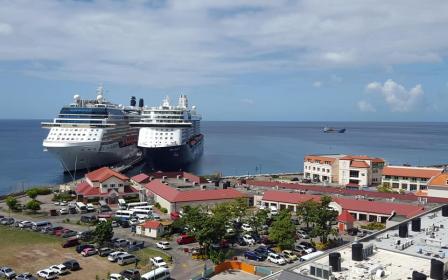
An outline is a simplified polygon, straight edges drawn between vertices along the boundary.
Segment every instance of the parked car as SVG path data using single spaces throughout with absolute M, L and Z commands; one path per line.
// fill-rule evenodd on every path
M 118 222 L 121 227 L 124 228 L 129 228 L 131 226 L 129 222 L 130 221 L 125 220 L 121 220 Z
M 78 235 L 78 232 L 72 230 L 68 230 L 63 233 L 61 235 L 62 238 L 66 238 L 73 237 Z
M 70 238 L 66 240 L 62 243 L 62 247 L 64 248 L 73 247 L 79 245 L 79 241 L 78 238 L 74 237 L 76 238 Z
M 127 251 L 130 252 L 136 251 L 144 248 L 144 241 L 133 241 L 129 243 L 127 247 Z
M 301 244 L 297 244 L 294 249 L 298 252 L 302 254 L 309 254 L 315 251 L 314 248 L 311 248 Z
M 49 230 L 49 234 L 56 235 L 56 232 L 64 230 L 63 229 L 63 227 L 59 226 L 55 226 L 57 227 L 52 227 L 50 231 Z
M 303 241 L 298 244 L 301 245 L 305 247 L 305 249 L 311 249 L 311 252 L 315 252 L 316 251 L 315 248 L 310 242 Z
M 49 267 L 49 269 L 55 272 L 59 275 L 63 275 L 68 273 L 69 271 L 69 270 L 65 265 L 61 264 L 57 265 L 54 265 Z
M 187 235 L 180 235 L 176 240 L 176 242 L 180 245 L 192 243 L 196 242 L 195 237 Z
M 111 253 L 108 255 L 108 260 L 111 262 L 116 262 L 119 256 L 122 255 L 127 254 L 124 252 L 120 251 L 116 251 Z
M 126 279 L 133 280 L 140 280 L 140 272 L 138 270 L 134 269 L 127 269 L 120 272 L 120 275 Z
M 171 249 L 170 244 L 169 242 L 165 241 L 160 241 L 156 243 L 156 247 L 162 249 L 162 250 L 166 250 Z
M 81 268 L 79 264 L 76 260 L 72 259 L 73 260 L 68 260 L 64 262 L 63 263 L 64 267 L 65 266 L 72 271 L 75 271 L 81 269 Z
M 21 221 L 19 224 L 19 228 L 31 228 L 33 225 L 33 223 L 29 221 Z
M 356 236 L 359 230 L 357 229 L 359 228 L 357 228 L 353 227 L 355 228 L 350 228 L 347 230 L 347 234 L 352 236 Z
M 119 248 L 123 248 L 128 246 L 129 242 L 128 240 L 124 239 L 115 239 L 115 241 L 113 243 L 114 247 Z
M 69 206 L 68 208 L 69 214 L 77 214 L 76 206 Z
M 126 253 L 127 254 L 119 255 L 117 258 L 117 263 L 120 265 L 125 265 L 129 264 L 134 263 L 138 260 L 137 259 L 134 255 Z
M 69 209 L 64 207 L 65 208 L 60 208 L 59 210 L 59 214 L 62 215 L 70 214 L 69 213 Z
M 305 231 L 301 230 L 297 230 L 297 232 L 296 233 L 298 238 L 303 239 L 309 239 L 310 237 Z
M 96 247 L 92 244 L 83 244 L 76 246 L 76 249 L 75 249 L 77 253 L 81 253 L 84 249 L 89 248 L 94 248 Z
M 269 253 L 274 253 L 274 252 L 271 248 L 264 246 L 259 246 L 259 247 L 254 250 L 254 251 L 263 256 L 264 256 L 266 259 Z
M 245 246 L 249 245 L 247 243 L 242 237 L 238 236 L 236 239 L 236 243 L 241 246 Z
M 79 232 L 77 235 L 78 238 L 83 241 L 89 241 L 93 239 L 94 237 L 94 231 L 90 230 L 90 231 Z
M 97 217 L 95 216 L 90 216 L 82 215 L 80 219 L 81 222 L 91 224 L 96 222 L 97 221 Z
M 38 276 L 47 280 L 49 280 L 56 279 L 58 275 L 57 274 L 57 273 L 49 269 L 45 269 L 37 272 L 37 274 Z
M 154 265 L 152 266 L 159 267 L 168 267 L 168 266 L 164 260 L 164 259 L 158 256 L 155 257 L 151 258 L 150 257 L 150 262 Z
M 155 220 L 160 221 L 161 219 L 161 218 L 158 214 L 153 212 L 152 215 L 152 219 Z
M 294 261 L 298 260 L 298 256 L 293 253 L 292 251 L 288 250 L 283 250 L 282 252 L 282 256 L 290 263 L 294 262 Z
M 7 279 L 14 279 L 15 275 L 16 277 L 16 272 L 12 269 L 9 267 L 3 267 L 1 268 L 0 269 L 0 277 L 3 277 Z
M 109 280 L 123 280 L 123 276 L 120 274 L 116 273 L 112 273 L 111 275 L 110 273 Z
M 14 224 L 15 221 L 14 218 L 8 217 L 10 218 L 2 218 L 2 220 L 0 222 L 1 225 L 10 225 Z
M 253 230 L 250 226 L 249 224 L 243 223 L 241 227 L 243 231 L 250 232 L 254 231 Z
M 266 257 L 254 251 L 247 251 L 245 252 L 244 253 L 244 257 L 248 259 L 258 261 L 262 261 L 266 259 Z
M 94 208 L 93 204 L 89 203 L 86 204 L 87 212 L 94 212 L 95 210 L 95 206 Z
M 86 257 L 91 256 L 97 254 L 97 250 L 94 248 L 85 248 L 81 253 L 82 256 Z
M 244 234 L 246 235 L 242 235 L 244 236 L 242 237 L 245 242 L 249 245 L 253 245 L 255 244 L 255 240 L 254 239 L 251 235 L 247 234 Z
M 281 256 L 275 253 L 269 253 L 267 258 L 268 260 L 269 261 L 276 264 L 282 265 L 286 264 L 286 260 Z
M 22 273 L 17 276 L 16 276 L 15 280 L 36 280 L 38 279 L 31 274 L 32 273 L 24 272 L 26 273 Z
M 102 257 L 106 257 L 107 256 L 114 251 L 112 249 L 107 247 L 103 247 L 103 248 L 98 249 L 98 255 Z

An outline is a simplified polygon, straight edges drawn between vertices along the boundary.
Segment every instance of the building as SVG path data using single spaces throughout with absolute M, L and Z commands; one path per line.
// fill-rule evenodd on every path
M 158 203 L 163 208 L 167 209 L 168 213 L 179 212 L 186 206 L 204 206 L 211 207 L 219 203 L 228 202 L 238 198 L 245 198 L 246 195 L 232 188 L 228 188 L 224 189 L 210 185 L 202 185 L 198 187 L 193 183 L 186 182 L 181 179 L 171 179 L 167 178 L 163 180 L 159 179 L 153 180 L 145 186 L 148 198 L 151 197 L 154 203 Z
M 165 227 L 162 223 L 162 222 L 154 220 L 149 220 L 144 223 L 140 224 L 136 226 L 136 234 L 153 238 L 158 238 L 162 236 L 165 232 Z
M 365 187 L 378 184 L 381 182 L 381 178 L 382 170 L 385 164 L 383 159 L 374 157 L 338 154 L 332 155 L 309 155 L 304 158 L 304 178 L 316 182 L 334 183 L 351 188 Z
M 387 166 L 383 168 L 382 177 L 382 183 L 384 186 L 388 186 L 394 189 L 407 191 L 414 192 L 427 189 L 427 185 L 429 180 L 434 177 L 438 175 L 442 172 L 442 169 L 438 168 L 421 167 L 399 166 Z
M 373 185 L 377 185 L 381 183 L 382 170 L 385 164 L 384 160 L 380 158 L 365 156 L 353 156 L 349 155 L 339 159 L 339 179 L 338 183 L 341 185 L 353 188 L 365 187 Z
M 352 215 L 354 219 L 358 221 L 377 222 L 386 223 L 388 219 L 397 216 L 408 218 L 415 216 L 424 211 L 425 208 L 419 205 L 380 201 L 372 201 L 365 199 L 361 199 L 338 197 L 332 197 L 333 201 L 328 205 L 340 214 L 346 211 Z M 277 191 L 265 191 L 261 200 L 261 204 L 266 207 L 273 206 L 277 207 L 277 209 L 288 209 L 291 211 L 297 211 L 298 204 L 309 200 L 320 201 L 320 195 L 303 194 L 295 192 Z
M 85 178 L 77 185 L 75 191 L 77 196 L 77 200 L 85 202 L 103 200 L 110 204 L 116 204 L 119 198 L 138 197 L 138 190 L 130 186 L 130 182 L 128 177 L 107 167 L 103 167 L 85 174 Z
M 314 182 L 319 182 L 338 183 L 339 181 L 338 163 L 339 163 L 338 159 L 343 157 L 346 155 L 335 154 L 337 155 L 309 155 L 305 156 L 304 161 L 304 178 L 308 179 Z
M 343 232 L 345 232 L 354 227 L 353 226 L 353 225 L 356 220 L 347 210 L 343 210 L 339 216 L 337 217 L 338 227 L 338 231 L 342 233 Z
M 437 175 L 430 179 L 428 183 L 427 182 L 428 190 L 428 196 L 448 198 L 448 173 L 444 171 L 444 172 Z

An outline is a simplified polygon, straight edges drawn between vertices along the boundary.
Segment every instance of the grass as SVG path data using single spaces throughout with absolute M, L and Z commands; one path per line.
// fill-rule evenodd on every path
M 46 235 L 33 232 L 26 230 L 19 230 L 16 228 L 12 228 L 8 227 L 0 226 L 0 248 L 4 249 L 4 248 L 20 246 L 33 245 L 46 244 L 57 243 L 58 245 L 61 243 L 61 239 L 57 237 L 50 235 Z
M 144 249 L 136 251 L 131 253 L 138 257 L 140 259 L 139 266 L 141 268 L 151 269 L 151 264 L 149 260 L 149 258 L 156 257 L 154 256 L 159 256 L 163 258 L 169 265 L 170 263 L 170 256 L 162 251 L 150 248 L 144 248 Z

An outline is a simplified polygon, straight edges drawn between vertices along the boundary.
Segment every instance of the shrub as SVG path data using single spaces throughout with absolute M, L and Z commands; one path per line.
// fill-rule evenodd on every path
M 165 208 L 161 208 L 160 210 L 161 212 L 166 214 L 167 212 L 168 214 L 168 210 Z
M 53 199 L 52 197 L 52 201 L 69 201 L 73 200 L 73 198 L 69 193 L 63 192 L 65 193 L 54 194 Z
M 17 209 L 18 204 L 18 200 L 14 197 L 10 196 L 8 196 L 5 201 L 6 201 L 6 203 L 10 210 L 14 210 L 13 211 Z
M 26 208 L 33 211 L 33 212 L 37 212 L 35 211 L 40 210 L 40 204 L 39 202 L 35 200 L 33 200 L 29 201 L 26 205 Z
M 161 208 L 160 204 L 158 202 L 154 204 L 155 207 L 159 209 Z
M 377 222 L 372 222 L 366 225 L 362 225 L 361 228 L 369 230 L 381 230 L 385 228 L 385 225 L 381 223 Z
M 324 243 L 317 242 L 315 245 L 316 250 L 321 251 L 323 251 L 327 249 L 328 248 L 328 244 Z

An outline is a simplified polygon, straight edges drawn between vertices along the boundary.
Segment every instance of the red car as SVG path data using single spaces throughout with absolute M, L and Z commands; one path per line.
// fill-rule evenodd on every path
M 195 237 L 186 235 L 181 235 L 177 238 L 176 242 L 180 245 L 192 243 L 196 242 Z
M 78 238 L 71 238 L 67 239 L 64 243 L 63 241 L 62 246 L 64 248 L 73 247 L 79 245 L 79 241 Z

